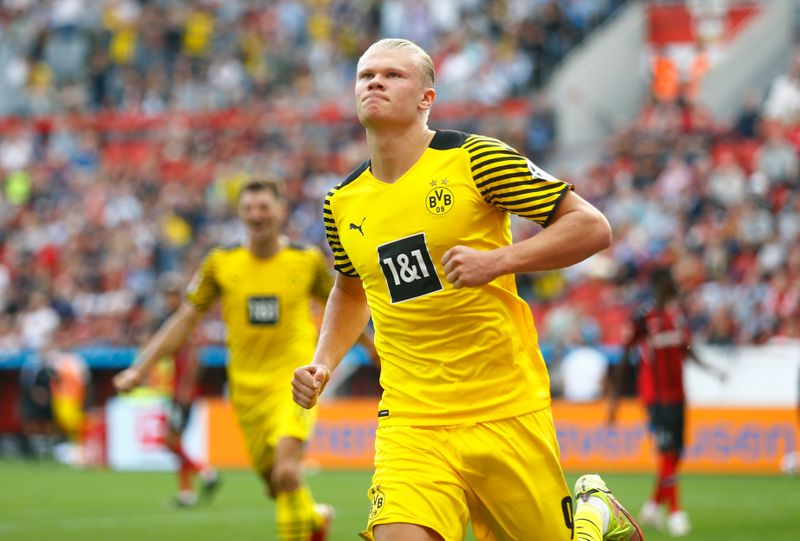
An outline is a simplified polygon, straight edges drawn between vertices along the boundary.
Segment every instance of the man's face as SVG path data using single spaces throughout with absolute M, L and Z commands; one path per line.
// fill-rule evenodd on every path
M 256 242 L 270 241 L 278 236 L 285 217 L 285 208 L 281 201 L 269 190 L 259 190 L 257 191 L 248 191 L 242 194 L 239 203 L 238 211 L 239 217 L 245 226 L 251 241 Z
M 398 49 L 378 49 L 364 55 L 359 61 L 355 89 L 358 120 L 366 127 L 387 124 L 403 124 L 413 122 L 421 109 L 430 106 L 426 93 L 421 70 L 415 63 L 411 53 Z

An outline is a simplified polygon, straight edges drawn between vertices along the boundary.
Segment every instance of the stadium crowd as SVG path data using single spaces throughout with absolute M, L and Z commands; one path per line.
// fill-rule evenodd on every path
M 0 115 L 37 115 L 112 109 L 156 114 L 168 111 L 194 111 L 212 108 L 245 107 L 255 101 L 289 101 L 299 107 L 325 100 L 348 99 L 358 56 L 377 35 L 405 35 L 432 51 L 439 71 L 438 87 L 441 100 L 458 99 L 494 103 L 510 95 L 521 95 L 541 85 L 565 54 L 625 0 L 538 0 L 534 1 L 466 0 L 419 1 L 413 0 L 281 0 L 273 3 L 244 0 L 110 0 L 95 3 L 85 0 L 6 0 L 0 9 L 3 38 L 0 66 L 8 76 L 1 81 Z
M 234 243 L 241 235 L 232 206 L 239 183 L 254 171 L 284 179 L 292 209 L 287 231 L 293 240 L 318 244 L 327 250 L 320 215 L 324 193 L 365 156 L 360 127 L 348 114 L 357 52 L 377 35 L 405 35 L 433 51 L 440 95 L 431 125 L 496 135 L 543 164 L 553 147 L 554 121 L 545 98 L 537 94 L 553 67 L 588 31 L 623 2 L 550 0 L 510 2 L 461 0 L 435 2 L 393 1 L 281 1 L 268 4 L 243 1 L 109 1 L 93 11 L 82 0 L 7 1 L 0 8 L 0 69 L 11 75 L 0 79 L 0 178 L 0 350 L 43 347 L 51 330 L 67 324 L 70 345 L 137 345 L 147 333 L 157 277 L 167 271 L 189 272 L 212 245 Z M 520 283 L 548 340 L 567 343 L 587 338 L 615 345 L 631 309 L 646 293 L 646 270 L 655 264 L 672 263 L 684 293 L 691 326 L 699 341 L 718 344 L 757 344 L 776 334 L 798 334 L 800 325 L 800 208 L 798 172 L 800 76 L 794 68 L 774 84 L 766 99 L 754 96 L 735 120 L 715 119 L 699 104 L 654 102 L 610 140 L 602 161 L 570 179 L 584 197 L 607 213 L 616 237 L 609 252 L 563 273 L 543 273 Z M 220 325 L 205 326 L 210 339 L 221 339 Z M 518 235 L 536 232 L 526 223 L 514 222 Z
M 593 317 L 600 319 L 602 342 L 620 344 L 619 332 L 631 308 L 647 297 L 647 269 L 666 264 L 672 266 L 684 296 L 683 306 L 697 342 L 720 345 L 760 344 L 775 336 L 800 336 L 800 161 L 800 124 L 798 120 L 800 89 L 800 58 L 796 59 L 788 73 L 776 78 L 762 101 L 750 96 L 733 119 L 715 119 L 702 104 L 681 99 L 671 102 L 651 101 L 631 124 L 619 130 L 611 140 L 601 160 L 575 181 L 579 190 L 604 211 L 614 229 L 614 244 L 607 254 L 584 273 L 565 296 L 573 299 L 572 321 L 561 313 L 557 319 L 562 327 L 597 334 Z M 591 280 L 593 276 L 607 279 L 601 285 Z M 581 343 L 581 336 L 572 335 L 572 343 Z

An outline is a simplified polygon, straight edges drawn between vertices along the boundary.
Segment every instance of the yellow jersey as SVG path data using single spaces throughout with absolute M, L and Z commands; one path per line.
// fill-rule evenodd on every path
M 312 317 L 311 298 L 326 300 L 332 286 L 332 280 L 326 260 L 318 248 L 290 246 L 282 247 L 274 256 L 264 259 L 257 258 L 247 248 L 240 246 L 214 249 L 207 254 L 187 290 L 187 300 L 201 311 L 206 311 L 217 298 L 221 298 L 221 313 L 227 330 L 226 341 L 229 353 L 227 369 L 231 390 L 277 389 L 284 390 L 289 387 L 295 367 L 311 361 L 317 338 L 317 328 Z
M 383 391 L 378 414 L 380 425 L 443 425 L 480 422 L 516 416 L 546 407 L 550 401 L 548 372 L 538 346 L 538 337 L 528 304 L 517 295 L 514 275 L 502 276 L 481 287 L 456 289 L 446 281 L 441 259 L 446 251 L 457 244 L 488 251 L 511 243 L 510 212 L 547 226 L 560 200 L 572 186 L 550 176 L 509 146 L 496 139 L 452 131 L 437 131 L 421 158 L 395 183 L 384 183 L 374 177 L 366 161 L 327 194 L 323 209 L 327 236 L 339 272 L 362 280 L 375 327 L 375 344 L 381 360 L 381 384 Z

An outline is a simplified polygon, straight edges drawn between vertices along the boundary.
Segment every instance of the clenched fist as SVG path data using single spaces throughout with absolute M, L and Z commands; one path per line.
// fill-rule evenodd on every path
M 304 408 L 309 409 L 316 405 L 318 399 L 330 378 L 331 374 L 330 369 L 326 366 L 318 364 L 312 364 L 297 368 L 294 372 L 292 383 L 293 398 L 296 403 Z
M 496 278 L 498 274 L 495 269 L 497 264 L 497 257 L 492 252 L 482 251 L 459 245 L 448 250 L 443 256 L 441 261 L 445 272 L 446 278 L 455 288 L 480 286 L 489 282 Z

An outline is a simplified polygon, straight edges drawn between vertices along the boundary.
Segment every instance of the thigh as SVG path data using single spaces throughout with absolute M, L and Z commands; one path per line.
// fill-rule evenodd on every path
M 175 434 L 182 434 L 189 422 L 191 413 L 191 404 L 182 404 L 175 401 L 171 401 L 168 407 L 167 416 L 167 427 L 169 431 Z
M 290 389 L 277 391 L 269 390 L 244 392 L 240 389 L 231 395 L 237 419 L 242 431 L 252 466 L 258 473 L 268 473 L 274 464 L 276 447 L 279 441 L 285 438 L 307 441 L 311 436 L 316 418 L 316 407 L 308 411 L 293 402 Z
M 462 450 L 462 471 L 469 487 L 468 497 L 475 536 L 480 541 L 509 540 L 543 541 L 568 540 L 572 538 L 572 502 L 559 461 L 559 450 L 550 407 L 523 416 L 479 424 L 462 432 L 460 446 Z
M 666 440 L 665 450 L 682 453 L 684 446 L 685 418 L 685 409 L 683 404 L 669 404 L 664 407 L 664 429 L 667 435 Z
M 269 426 L 264 422 L 263 415 L 259 414 L 260 408 L 258 402 L 240 399 L 238 396 L 233 402 L 234 411 L 238 422 L 252 468 L 260 474 L 265 474 L 271 471 L 274 455 L 274 448 L 270 448 L 268 444 L 268 435 L 271 431 Z
M 681 453 L 684 446 L 685 417 L 683 404 L 658 404 L 650 406 L 649 411 L 651 419 L 651 426 L 655 439 L 657 448 L 662 452 L 676 452 Z
M 447 430 L 442 428 L 392 426 L 378 428 L 376 434 L 375 471 L 368 496 L 371 504 L 367 527 L 361 535 L 364 540 L 380 540 L 407 539 L 402 535 L 417 536 L 408 539 L 456 541 L 463 541 L 469 517 L 464 485 L 460 476 L 453 466 L 448 443 Z M 401 525 L 415 525 L 419 528 L 408 528 Z
M 286 439 L 298 440 L 304 444 L 312 437 L 316 422 L 318 409 L 315 407 L 309 410 L 302 407 L 295 403 L 291 394 L 291 387 L 287 386 L 286 393 L 276 397 L 272 409 L 268 414 L 274 419 L 274 432 L 270 435 L 268 443 L 273 447 L 277 445 L 279 441 Z

